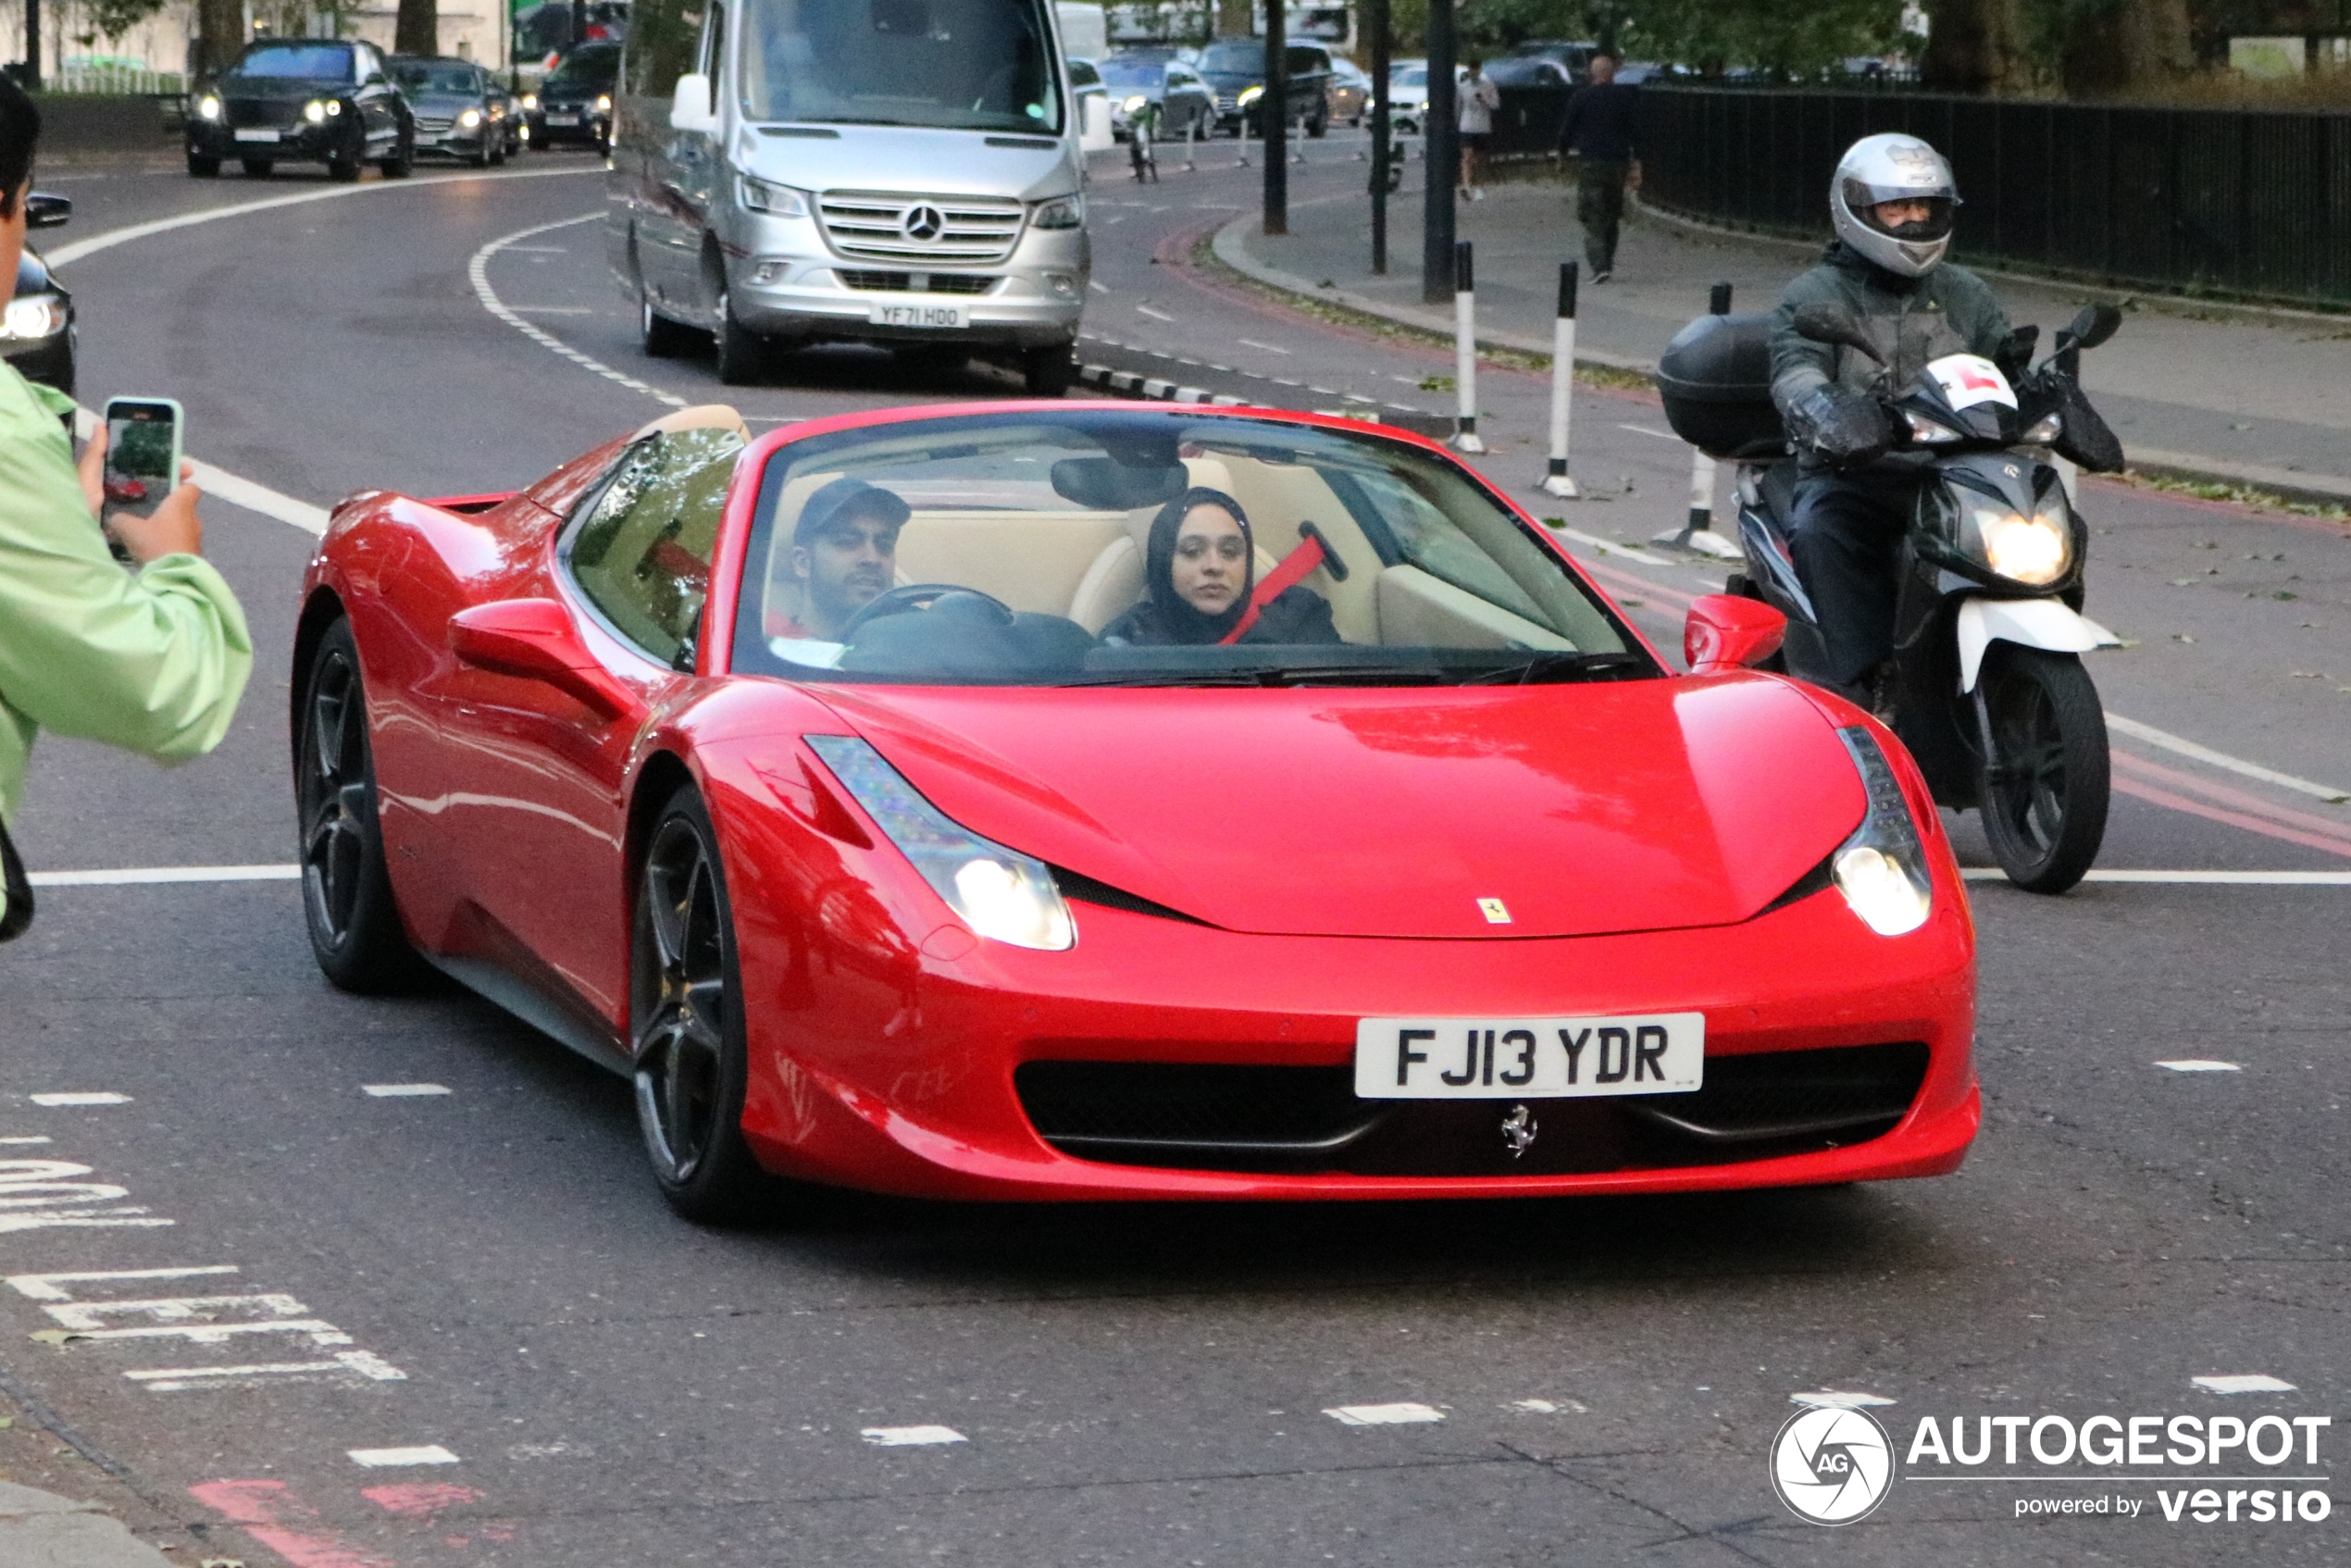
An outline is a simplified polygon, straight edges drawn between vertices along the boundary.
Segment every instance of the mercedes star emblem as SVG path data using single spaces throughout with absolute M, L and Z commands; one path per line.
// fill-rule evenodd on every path
M 945 217 L 937 207 L 925 204 L 919 204 L 908 209 L 902 222 L 902 231 L 909 239 L 927 243 L 938 239 L 946 226 Z

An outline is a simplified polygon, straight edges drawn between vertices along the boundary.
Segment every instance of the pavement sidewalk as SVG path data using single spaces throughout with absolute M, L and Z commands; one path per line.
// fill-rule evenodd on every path
M 96 1503 L 81 1502 L 0 1478 L 0 1563 L 9 1568 L 169 1568 L 172 1559 L 133 1535 L 124 1524 L 101 1511 Z
M 2267 489 L 2305 500 L 2351 503 L 2351 318 L 2201 306 L 2188 300 L 2140 301 L 2113 342 L 2084 356 L 2084 380 L 2138 467 Z M 1629 215 L 1611 283 L 1583 287 L 1578 326 L 1578 358 L 1625 369 L 1648 370 L 1674 331 L 1706 307 L 1711 284 L 1732 282 L 1735 310 L 1769 308 L 1785 281 L 1818 254 L 1816 245 L 1708 231 L 1645 212 Z M 1421 305 L 1421 165 L 1412 164 L 1389 207 L 1391 271 L 1382 278 L 1370 274 L 1367 192 L 1292 203 L 1288 236 L 1265 237 L 1254 211 L 1233 220 L 1215 239 L 1219 259 L 1261 281 L 1449 335 L 1451 309 Z M 1544 180 L 1489 185 L 1482 201 L 1457 204 L 1457 234 L 1476 243 L 1479 336 L 1489 343 L 1549 354 L 1559 263 L 1583 255 L 1571 184 Z M 2045 340 L 2089 298 L 2121 299 L 2123 291 L 1987 275 L 2016 322 L 2040 321 Z

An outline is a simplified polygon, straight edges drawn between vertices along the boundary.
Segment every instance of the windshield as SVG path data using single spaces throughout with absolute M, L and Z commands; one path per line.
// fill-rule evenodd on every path
M 1390 79 L 1392 83 L 1401 86 L 1425 86 L 1427 80 L 1427 71 L 1424 66 L 1398 67 L 1391 71 Z
M 1263 44 L 1237 43 L 1213 44 L 1203 52 L 1200 64 L 1203 71 L 1228 74 L 1263 73 L 1265 57 Z
M 479 90 L 474 67 L 460 63 L 394 62 L 392 67 L 392 79 L 405 91 L 417 93 L 475 93 Z
M 1548 541 L 1449 459 L 1392 440 L 1238 417 L 1135 410 L 978 415 L 843 432 L 781 448 L 764 470 L 733 641 L 734 670 L 815 680 L 1035 685 L 1387 685 L 1618 678 L 1660 672 Z
M 283 44 L 256 49 L 239 61 L 236 73 L 247 77 L 278 78 L 341 81 L 354 81 L 353 51 L 346 46 L 334 44 Z
M 615 81 L 619 59 L 619 51 L 616 48 L 599 48 L 579 51 L 566 57 L 547 78 L 542 85 L 546 87 L 586 86 L 608 87 Z
M 900 125 L 962 130 L 1059 133 L 1064 120 L 1047 21 L 1036 0 L 749 0 L 741 45 L 742 108 L 752 119 Z
M 1163 67 L 1156 61 L 1149 62 L 1113 60 L 1103 62 L 1101 68 L 1103 81 L 1109 85 L 1131 88 L 1158 87 L 1163 81 Z

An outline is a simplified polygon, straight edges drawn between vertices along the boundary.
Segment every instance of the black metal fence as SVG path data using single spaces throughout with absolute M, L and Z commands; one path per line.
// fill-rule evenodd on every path
M 1964 259 L 2154 289 L 2351 306 L 2351 114 L 2122 106 L 2005 101 L 1954 96 L 1643 87 L 1641 119 L 1644 202 L 1674 214 L 1734 227 L 1799 236 L 1828 234 L 1827 183 L 1842 149 L 1867 133 L 1899 131 L 1920 136 L 1951 157 L 1962 198 L 1954 253 Z

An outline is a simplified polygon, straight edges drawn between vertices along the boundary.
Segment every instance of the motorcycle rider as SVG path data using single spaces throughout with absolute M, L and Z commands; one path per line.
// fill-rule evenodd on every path
M 1802 338 L 1793 325 L 1799 307 L 1824 303 L 1848 313 L 1893 367 L 1888 385 L 1905 386 L 1930 362 L 1952 354 L 1973 354 L 1996 362 L 2014 383 L 2030 355 L 2030 341 L 2018 338 L 1989 288 L 1973 273 L 1946 261 L 1958 198 L 1948 162 L 1927 143 L 1905 134 L 1875 134 L 1857 142 L 1842 156 L 1832 178 L 1829 200 L 1836 237 L 1817 266 L 1790 282 L 1773 314 L 1770 339 L 1773 398 L 1798 450 L 1799 479 L 1791 518 L 1794 560 L 1825 643 L 1832 678 L 1885 718 L 1892 711 L 1891 656 L 1897 583 L 1895 560 L 1913 506 L 1917 479 L 1878 464 L 1895 440 L 1888 415 L 1868 390 L 1879 367 L 1857 350 Z

